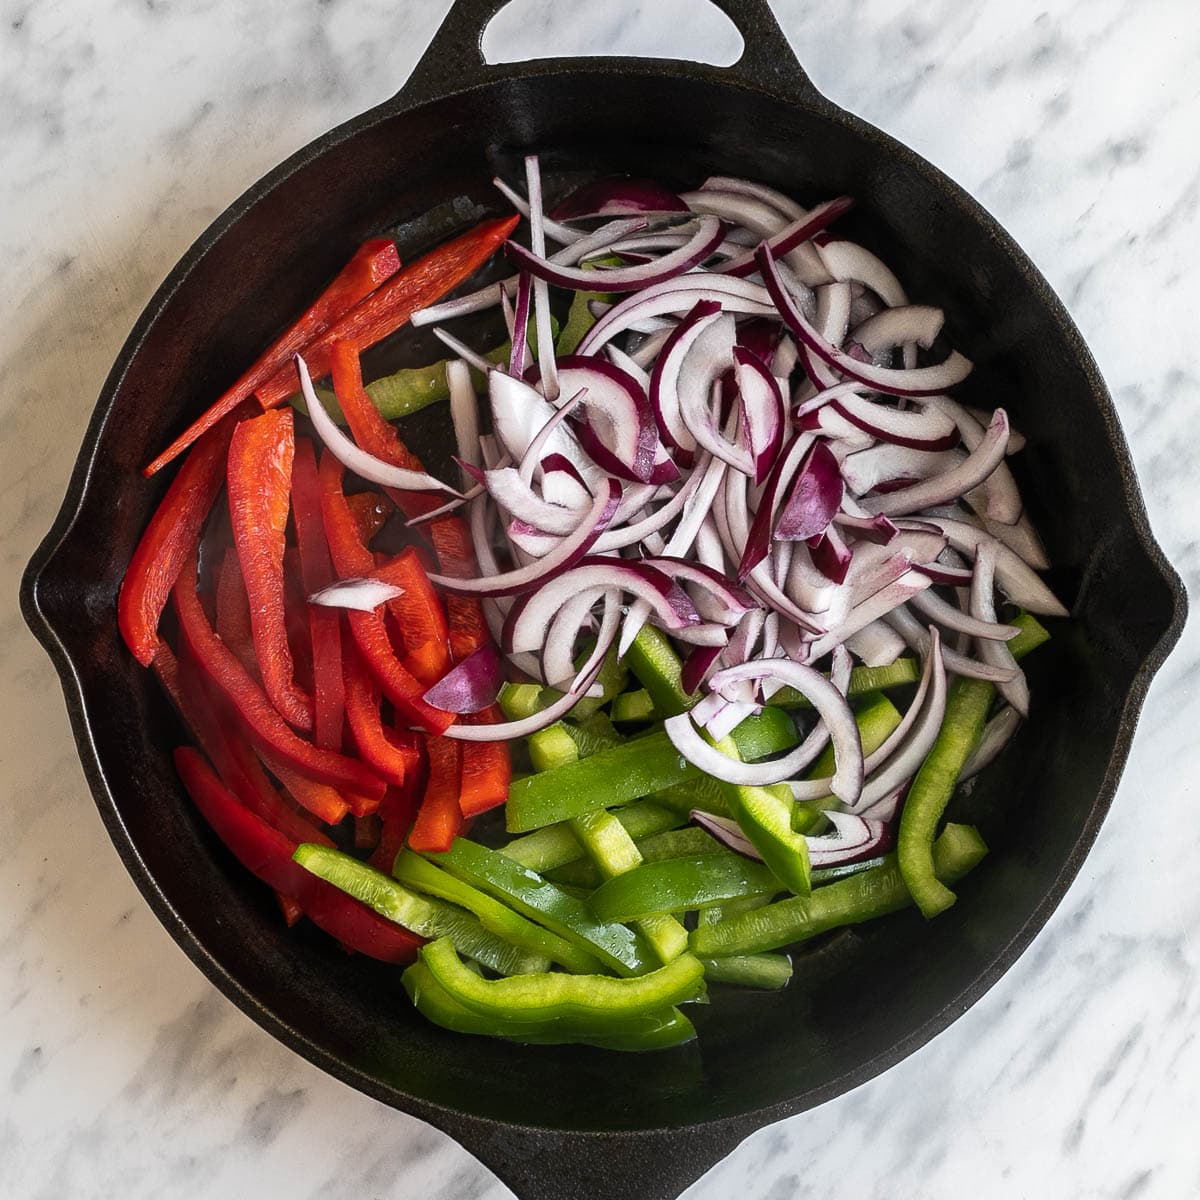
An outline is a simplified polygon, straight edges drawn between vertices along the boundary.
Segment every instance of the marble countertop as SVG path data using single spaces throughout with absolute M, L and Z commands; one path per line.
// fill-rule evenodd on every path
M 56 678 L 16 610 L 17 576 L 56 512 L 95 395 L 133 320 L 177 257 L 236 195 L 294 149 L 392 93 L 407 75 L 449 4 L 414 0 L 107 0 L 6 0 L 0 8 L 0 273 L 0 535 L 6 585 L 0 598 L 0 767 L 0 1190 L 12 1198 L 81 1197 L 503 1197 L 511 1194 L 448 1137 L 336 1083 L 271 1039 L 207 983 L 148 912 L 108 842 L 80 771 Z M 1200 1143 L 1194 1137 L 1200 1075 L 1200 892 L 1195 687 L 1200 638 L 1192 628 L 1154 685 L 1116 803 L 1080 876 L 1035 945 L 990 993 L 947 1032 L 888 1074 L 821 1108 L 757 1134 L 686 1194 L 693 1200 L 817 1196 L 865 1198 L 1178 1198 L 1200 1195 Z M 1139 467 L 1155 532 L 1191 587 L 1200 581 L 1194 417 L 1199 414 L 1193 286 L 1200 227 L 1200 7 L 1191 0 L 863 0 L 834 4 L 775 0 L 784 29 L 822 91 L 912 146 L 966 186 L 1015 235 L 1066 301 L 1107 376 Z M 738 41 L 720 14 L 695 0 L 516 1 L 488 34 L 493 59 L 564 50 L 670 53 L 730 62 Z

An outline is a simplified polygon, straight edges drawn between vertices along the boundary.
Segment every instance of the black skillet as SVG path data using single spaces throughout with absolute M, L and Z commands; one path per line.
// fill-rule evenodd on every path
M 23 611 L 59 670 L 86 775 L 110 835 L 139 888 L 184 951 L 222 991 L 273 1035 L 346 1083 L 448 1131 L 527 1200 L 623 1197 L 670 1200 L 756 1128 L 812 1107 L 869 1079 L 925 1043 L 987 991 L 1041 928 L 1079 868 L 1113 796 L 1148 682 L 1179 635 L 1186 609 L 1183 587 L 1152 539 L 1115 411 L 1093 361 L 1061 304 L 1019 248 L 969 196 L 918 156 L 819 96 L 796 61 L 764 0 L 716 0 L 745 36 L 744 56 L 729 69 L 660 60 L 584 59 L 487 66 L 479 49 L 481 33 L 504 0 L 459 0 L 400 94 L 306 147 L 248 191 L 196 243 L 159 289 L 124 346 L 95 409 L 63 508 L 23 579 Z M 392 969 L 345 956 L 316 932 L 284 934 L 272 898 L 237 866 L 184 801 L 167 753 L 180 734 L 153 683 L 118 642 L 114 606 L 120 576 L 166 481 L 143 482 L 137 469 L 228 384 L 368 235 L 393 229 L 405 258 L 499 205 L 488 179 L 496 170 L 516 179 L 522 153 L 539 151 L 552 196 L 583 175 L 622 170 L 692 187 L 713 171 L 761 179 L 811 202 L 844 191 L 860 201 L 851 233 L 879 250 L 919 299 L 945 306 L 955 343 L 979 364 L 960 396 L 979 405 L 1004 404 L 1030 444 L 1016 461 L 1022 487 L 1056 565 L 1052 582 L 1074 613 L 1030 664 L 1036 709 L 1015 753 L 1005 754 L 958 810 L 981 824 L 993 853 L 961 887 L 959 905 L 930 925 L 910 912 L 838 937 L 798 958 L 797 979 L 781 995 L 722 993 L 697 1016 L 698 1044 L 646 1058 L 574 1048 L 526 1048 L 448 1034 L 413 1016 Z M 444 421 L 436 415 L 405 430 L 429 454 L 444 450 Z

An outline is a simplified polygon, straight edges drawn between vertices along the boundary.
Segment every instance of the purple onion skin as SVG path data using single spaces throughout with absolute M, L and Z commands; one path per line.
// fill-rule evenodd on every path
M 489 640 L 454 667 L 440 680 L 429 688 L 423 697 L 426 702 L 444 711 L 460 714 L 477 712 L 494 704 L 504 680 L 504 667 L 497 648 Z
M 823 534 L 840 508 L 844 494 L 844 486 L 837 460 L 824 441 L 818 440 L 813 445 L 801 464 L 775 525 L 774 538 L 787 541 L 805 541 Z
M 834 544 L 825 532 L 807 542 L 814 566 L 832 582 L 840 586 L 844 583 L 852 557 L 848 550 L 843 546 Z
M 689 212 L 687 205 L 675 194 L 653 180 L 634 178 L 607 178 L 583 185 L 558 204 L 549 214 L 555 220 L 569 220 L 595 216 L 633 215 L 656 212 Z
M 691 695 L 697 692 L 702 684 L 706 673 L 722 652 L 725 647 L 715 646 L 697 646 L 692 649 L 683 665 L 681 675 L 681 684 L 685 693 Z

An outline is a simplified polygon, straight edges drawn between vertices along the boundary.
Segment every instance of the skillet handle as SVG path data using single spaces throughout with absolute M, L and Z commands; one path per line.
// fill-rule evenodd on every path
M 579 60 L 535 60 L 531 62 L 489 64 L 483 55 L 482 40 L 489 23 L 510 0 L 456 0 L 407 81 L 392 103 L 410 107 L 513 74 L 527 75 L 562 68 L 565 61 L 603 63 L 650 64 L 660 60 L 605 57 Z M 728 15 L 744 42 L 742 56 L 730 67 L 694 66 L 719 78 L 731 78 L 753 88 L 797 101 L 822 99 L 798 61 L 767 0 L 707 0 Z

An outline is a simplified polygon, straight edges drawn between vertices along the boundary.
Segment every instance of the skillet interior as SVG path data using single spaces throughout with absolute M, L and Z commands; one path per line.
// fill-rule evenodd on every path
M 359 1088 L 448 1129 L 516 1185 L 553 1171 L 553 1183 L 519 1187 L 522 1195 L 628 1195 L 610 1152 L 619 1144 L 645 1195 L 670 1196 L 754 1127 L 829 1098 L 879 1072 L 943 1028 L 998 977 L 1042 924 L 1078 868 L 1111 798 L 1149 675 L 1178 635 L 1183 603 L 1177 582 L 1149 537 L 1121 434 L 1095 367 L 1056 299 L 1016 248 L 965 196 L 912 154 L 825 103 L 790 104 L 703 71 L 661 73 L 645 62 L 620 72 L 584 66 L 507 77 L 410 111 L 370 113 L 283 166 L 220 221 L 158 295 L 110 376 L 62 516 L 27 577 L 25 609 L 63 674 L 79 743 L 103 816 L 136 881 L 184 949 L 241 1007 L 299 1051 Z M 644 1060 L 575 1048 L 524 1048 L 445 1034 L 412 1014 L 392 970 L 345 956 L 317 933 L 283 933 L 271 895 L 247 876 L 202 825 L 176 783 L 168 754 L 178 728 L 154 685 L 119 644 L 113 613 L 118 580 L 164 484 L 142 482 L 137 468 L 244 367 L 368 235 L 397 228 L 405 259 L 497 206 L 490 174 L 519 177 L 520 156 L 529 147 L 541 153 L 551 195 L 577 174 L 624 170 L 691 187 L 713 172 L 759 177 L 808 201 L 845 191 L 860 202 L 846 228 L 882 254 L 918 299 L 945 306 L 953 341 L 979 365 L 959 394 L 968 403 L 1005 406 L 1031 442 L 1015 469 L 1056 566 L 1051 582 L 1076 615 L 1030 663 L 1036 718 L 959 810 L 980 821 L 993 854 L 961 888 L 958 906 L 929 926 L 910 912 L 838 937 L 799 959 L 795 982 L 778 996 L 723 991 L 697 1018 L 699 1044 Z M 433 412 L 408 426 L 416 449 L 442 452 L 446 420 Z M 606 1135 L 631 1130 L 678 1130 L 649 1162 L 649 1142 Z M 536 1129 L 597 1134 L 575 1142 Z

